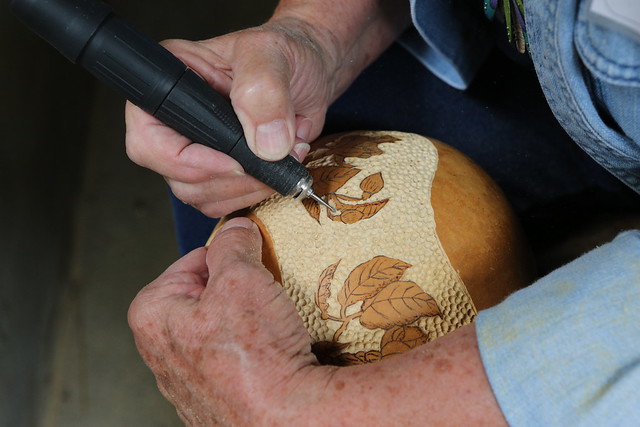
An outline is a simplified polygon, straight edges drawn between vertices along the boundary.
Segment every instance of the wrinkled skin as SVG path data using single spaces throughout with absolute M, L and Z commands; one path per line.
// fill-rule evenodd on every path
M 189 424 L 204 424 L 249 421 L 246 406 L 256 411 L 265 410 L 256 397 L 268 398 L 273 405 L 287 401 L 285 391 L 297 386 L 315 360 L 310 351 L 310 339 L 294 307 L 270 274 L 260 263 L 260 237 L 256 225 L 243 218 L 235 221 L 216 237 L 215 244 L 210 247 L 197 249 L 174 264 L 160 277 L 141 291 L 131 306 L 129 319 L 141 354 L 156 376 L 159 388 L 166 398 L 176 406 L 182 419 Z M 267 324 L 278 324 L 279 328 L 267 328 Z
M 406 5 L 397 6 L 387 1 L 371 0 L 352 2 L 333 0 L 322 3 L 293 0 L 283 0 L 270 20 L 265 25 L 198 42 L 171 39 L 163 44 L 223 95 L 228 96 L 241 123 L 249 146 L 258 156 L 268 160 L 279 160 L 289 153 L 301 161 L 308 152 L 309 144 L 321 133 L 328 105 L 340 95 L 363 69 L 404 29 L 409 21 Z M 211 217 L 219 217 L 264 199 L 274 191 L 252 177 L 245 175 L 240 165 L 228 156 L 190 141 L 131 104 L 126 104 L 126 143 L 128 156 L 137 164 L 151 169 L 164 176 L 176 196 Z M 344 26 L 334 26 L 337 15 L 346 22 Z
M 270 25 L 200 42 L 177 40 L 166 41 L 164 45 L 198 73 L 220 93 L 231 97 L 234 108 L 243 126 L 248 143 L 254 152 L 266 160 L 277 160 L 289 153 L 301 161 L 309 150 L 308 143 L 320 134 L 332 91 L 322 52 L 307 38 L 304 43 L 296 41 L 295 36 L 275 25 Z M 163 175 L 178 198 L 194 206 L 209 216 L 218 217 L 266 198 L 274 191 L 245 173 L 236 161 L 225 155 L 190 141 L 129 103 L 126 109 L 127 133 L 127 153 L 132 160 Z M 308 64 L 294 69 L 291 64 Z
M 237 218 L 230 221 L 219 231 L 209 247 L 197 249 L 178 261 L 139 293 L 130 307 L 129 320 L 140 354 L 155 375 L 161 392 L 176 408 L 186 425 L 345 425 L 390 423 L 396 425 L 459 424 L 502 425 L 504 421 L 483 370 L 473 326 L 468 325 L 443 337 L 398 356 L 368 365 L 340 368 L 319 365 L 311 352 L 310 339 L 294 306 L 281 287 L 261 264 L 261 237 L 256 225 L 246 218 Z

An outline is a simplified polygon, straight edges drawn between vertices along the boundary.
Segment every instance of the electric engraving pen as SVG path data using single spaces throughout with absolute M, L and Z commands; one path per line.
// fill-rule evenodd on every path
M 98 0 L 13 0 L 11 4 L 12 11 L 32 30 L 52 45 L 70 61 L 81 65 L 97 78 L 114 89 L 130 101 L 191 140 L 227 154 L 240 163 L 245 171 L 281 194 L 299 199 L 310 197 L 329 208 L 334 209 L 314 193 L 311 187 L 312 179 L 305 167 L 290 155 L 281 160 L 273 162 L 260 159 L 249 149 L 240 123 L 229 102 L 169 51 L 114 14 L 110 6 Z

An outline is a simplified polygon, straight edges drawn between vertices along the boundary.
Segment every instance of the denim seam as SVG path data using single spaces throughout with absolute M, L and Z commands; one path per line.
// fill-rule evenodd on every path
M 620 63 L 606 56 L 597 47 L 589 24 L 583 20 L 579 19 L 577 25 L 577 32 L 583 33 L 587 37 L 588 46 L 585 46 L 586 43 L 580 43 L 576 40 L 575 44 L 580 55 L 585 64 L 596 70 L 598 74 L 600 74 L 618 82 L 633 83 L 640 83 L 640 76 L 630 78 L 623 75 L 625 73 L 640 70 L 640 66 Z M 608 72 L 604 70 L 602 65 L 606 66 L 611 65 L 618 68 L 617 73 Z
M 540 44 L 552 47 L 552 52 L 549 54 L 545 53 L 545 46 L 536 46 L 535 40 L 532 40 L 532 53 L 540 79 L 540 83 L 559 123 L 567 130 L 580 147 L 598 162 L 610 171 L 621 178 L 637 190 L 640 183 L 640 175 L 632 173 L 628 168 L 617 166 L 601 153 L 600 150 L 615 151 L 619 159 L 629 164 L 634 164 L 635 159 L 618 149 L 603 142 L 606 138 L 594 127 L 587 118 L 583 109 L 579 108 L 574 93 L 567 84 L 568 78 L 564 69 L 561 65 L 558 56 L 554 54 L 561 51 L 557 31 L 559 27 L 557 9 L 558 1 L 547 1 L 543 7 L 545 16 L 542 22 L 546 23 L 546 31 L 540 34 Z M 555 81 L 556 91 L 547 80 L 545 75 L 553 80 L 553 76 L 560 77 Z M 536 36 L 535 30 L 532 34 L 532 38 Z M 536 48 L 540 48 L 540 52 L 536 52 Z

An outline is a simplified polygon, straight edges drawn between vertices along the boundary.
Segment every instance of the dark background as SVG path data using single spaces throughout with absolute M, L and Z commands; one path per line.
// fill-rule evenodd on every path
M 157 391 L 154 379 L 136 352 L 125 318 L 128 305 L 138 291 L 178 257 L 166 188 L 162 178 L 131 163 L 125 155 L 123 101 L 28 30 L 12 14 L 6 1 L 0 11 L 0 50 L 3 54 L 0 85 L 0 426 L 157 426 L 182 425 L 172 408 Z M 167 38 L 203 39 L 260 23 L 269 17 L 276 0 L 192 1 L 133 1 L 113 0 L 107 2 L 122 16 L 158 41 Z

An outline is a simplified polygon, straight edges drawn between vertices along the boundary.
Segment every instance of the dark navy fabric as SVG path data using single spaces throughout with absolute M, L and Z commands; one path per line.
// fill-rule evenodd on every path
M 541 90 L 533 68 L 513 61 L 498 48 L 493 50 L 467 90 L 457 90 L 436 77 L 401 46 L 393 45 L 357 79 L 347 92 L 332 105 L 328 113 L 324 133 L 362 129 L 407 131 L 433 137 L 456 147 L 480 164 L 500 185 L 531 235 L 535 236 L 542 223 L 549 229 L 548 219 L 607 209 L 633 202 L 628 189 L 581 150 L 564 131 L 552 114 Z M 215 222 L 173 198 L 173 204 L 179 248 L 184 253 L 204 244 Z
M 180 201 L 170 192 L 171 204 L 174 218 L 176 238 L 179 252 L 181 256 L 186 254 L 192 250 L 204 245 L 219 219 L 209 218 L 196 209 Z

